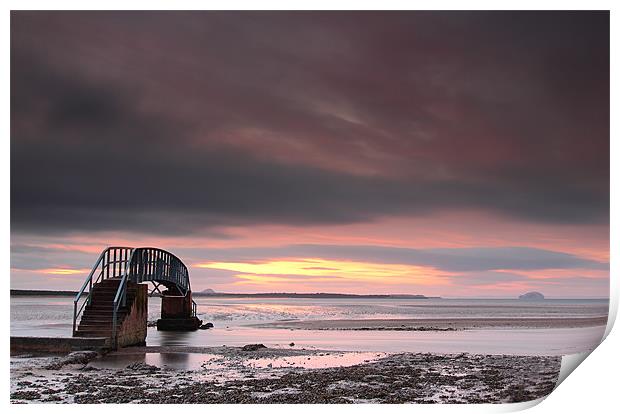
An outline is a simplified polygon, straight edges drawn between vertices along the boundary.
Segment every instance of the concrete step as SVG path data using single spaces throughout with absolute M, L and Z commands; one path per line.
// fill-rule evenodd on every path
M 109 311 L 92 311 L 85 313 L 82 315 L 82 319 L 89 318 L 91 318 L 110 319 L 114 313 L 113 312 L 111 308 Z M 117 312 L 117 316 L 122 317 L 120 316 L 124 317 L 127 313 L 127 310 L 120 310 Z
M 91 313 L 96 312 L 112 312 L 114 308 L 113 303 L 109 303 L 111 304 L 102 304 L 90 305 L 85 308 L 85 312 Z M 118 310 L 121 311 L 121 310 L 126 311 L 129 309 L 129 306 L 119 306 Z M 132 303 L 127 301 L 128 305 Z
M 86 307 L 85 311 L 85 314 L 102 313 L 107 314 L 107 313 L 111 314 L 113 311 L 113 305 L 111 304 L 108 306 L 107 304 L 106 306 L 100 305 Z M 127 312 L 129 309 L 129 307 L 121 307 L 123 306 L 119 307 L 118 312 Z
M 121 280 L 121 278 L 108 278 L 110 279 L 105 279 L 95 284 L 95 286 L 117 286 L 120 284 Z
M 91 304 L 87 305 L 86 308 L 97 309 L 103 309 L 112 308 L 114 305 L 114 301 L 110 300 L 111 301 L 103 300 L 99 300 L 97 301 L 92 301 Z M 126 303 L 129 304 L 135 299 L 133 298 L 127 298 Z M 119 306 L 122 307 L 122 302 L 121 304 L 119 300 Z
M 111 330 L 112 326 L 112 322 L 111 321 L 107 321 L 102 323 L 94 323 L 90 321 L 86 321 L 88 322 L 80 323 L 78 330 L 84 331 L 87 330 L 94 330 L 98 329 L 107 330 Z
M 112 320 L 111 316 L 107 318 L 99 317 L 90 317 L 84 318 L 80 321 L 79 326 L 81 326 L 87 324 L 100 324 L 98 323 L 107 324 L 111 324 Z M 117 323 L 119 323 L 125 319 L 125 315 L 119 315 L 117 318 Z
M 100 303 L 92 305 L 88 305 L 84 311 L 94 311 L 96 312 L 101 311 L 105 312 L 106 311 L 112 311 L 114 308 L 114 303 L 110 302 L 111 303 Z
M 117 289 L 102 290 L 94 289 L 93 288 L 92 297 L 115 297 L 118 293 Z
M 92 313 L 86 314 L 82 316 L 82 320 L 111 320 L 114 313 L 110 312 L 108 313 Z M 127 312 L 117 312 L 117 317 L 120 318 L 127 316 Z
M 111 298 L 111 299 L 115 298 L 118 292 L 116 290 L 110 291 L 99 292 L 97 291 L 93 291 L 91 298 Z M 128 296 L 135 296 L 137 292 L 133 291 L 129 291 L 125 294 Z
M 75 332 L 75 337 L 101 337 L 110 338 L 112 337 L 112 333 L 111 329 L 107 330 L 99 330 L 101 329 L 93 330 L 79 330 Z
M 86 306 L 86 309 L 99 309 L 103 310 L 110 309 L 114 306 L 114 302 L 112 301 L 94 301 L 90 303 L 92 304 Z M 133 302 L 134 298 L 127 298 L 126 303 L 128 305 L 129 305 Z
M 80 327 L 82 324 L 99 323 L 111 323 L 113 319 L 111 315 L 91 315 L 93 316 L 88 316 L 83 318 L 80 322 Z M 117 317 L 117 321 L 124 319 L 125 315 L 118 315 Z
M 80 329 L 87 328 L 91 328 L 104 327 L 107 329 L 111 328 L 112 324 L 112 320 L 106 321 L 88 321 L 88 320 L 80 323 L 78 327 Z M 121 320 L 117 320 L 117 324 L 119 324 Z
M 85 314 L 82 316 L 82 320 L 94 320 L 92 319 L 99 320 L 111 320 L 114 313 L 110 312 L 93 312 L 91 313 Z M 120 318 L 124 318 L 127 314 L 126 310 L 121 312 L 117 312 L 117 318 L 122 319 Z
M 98 284 L 93 286 L 93 292 L 110 292 L 114 291 L 114 292 L 118 290 L 118 286 L 114 285 L 102 285 Z M 129 291 L 135 291 L 135 288 L 128 286 L 127 289 Z
M 107 336 L 111 335 L 111 326 L 79 326 L 77 330 L 77 332 L 87 333 L 102 332 L 103 334 L 99 336 Z
M 91 301 L 90 305 L 86 305 L 89 306 L 112 306 L 114 303 L 114 297 L 106 298 L 94 297 Z M 130 303 L 134 300 L 135 296 L 127 296 L 126 299 L 126 303 Z
M 91 297 L 91 301 L 96 300 L 108 300 L 112 301 L 116 298 L 117 292 L 115 291 L 107 293 L 109 292 L 100 293 L 94 292 Z M 135 297 L 136 293 L 134 292 L 129 292 L 125 295 L 128 297 Z
M 108 319 L 82 319 L 80 322 L 80 326 L 93 325 L 112 325 L 112 318 Z M 119 318 L 115 320 L 118 322 L 122 320 L 122 318 Z

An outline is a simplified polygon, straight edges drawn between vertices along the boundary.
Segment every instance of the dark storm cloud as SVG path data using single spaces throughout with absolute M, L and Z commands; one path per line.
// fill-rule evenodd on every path
M 14 231 L 45 232 L 120 230 L 178 235 L 189 231 L 215 231 L 220 226 L 261 223 L 326 224 L 365 221 L 389 215 L 425 214 L 441 210 L 472 208 L 533 221 L 576 224 L 607 221 L 609 200 L 608 119 L 608 15 L 604 13 L 385 13 L 280 14 L 276 13 L 33 13 L 12 13 L 11 78 L 11 220 Z M 359 167 L 369 166 L 373 174 L 359 174 Z
M 77 268 L 78 269 L 92 267 L 93 255 L 88 253 L 71 250 L 67 250 L 26 245 L 11 245 L 11 269 L 34 270 L 59 267 Z

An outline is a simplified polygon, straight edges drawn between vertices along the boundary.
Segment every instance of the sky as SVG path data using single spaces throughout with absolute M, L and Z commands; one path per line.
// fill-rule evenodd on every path
M 607 297 L 609 293 L 609 18 L 608 12 L 48 12 L 11 12 L 11 289 L 78 289 L 103 248 L 112 245 L 161 247 L 174 253 L 188 265 L 194 292 L 208 288 L 224 292 L 313 292 L 421 294 L 446 297 L 515 297 L 532 289 L 551 297 Z

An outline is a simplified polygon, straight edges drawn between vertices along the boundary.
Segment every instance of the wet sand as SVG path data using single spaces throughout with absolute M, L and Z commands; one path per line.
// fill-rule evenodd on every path
M 142 347 L 128 348 L 102 356 L 86 352 L 56 357 L 11 358 L 11 402 L 100 403 L 499 403 L 527 401 L 544 397 L 553 390 L 559 373 L 561 357 L 456 354 L 452 355 L 437 355 L 425 353 L 374 353 L 265 348 L 252 351 L 229 347 Z
M 392 331 L 446 331 L 480 329 L 520 329 L 581 328 L 606 325 L 607 321 L 607 316 L 600 317 L 558 318 L 461 318 L 439 319 L 355 319 L 288 321 L 282 321 L 253 325 L 254 327 L 311 330 L 369 330 Z

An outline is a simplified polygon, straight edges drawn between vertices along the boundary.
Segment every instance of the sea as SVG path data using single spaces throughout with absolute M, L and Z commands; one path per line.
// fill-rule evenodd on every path
M 252 343 L 261 343 L 269 347 L 284 348 L 290 347 L 347 351 L 396 352 L 428 352 L 444 354 L 463 353 L 522 355 L 569 355 L 592 350 L 602 341 L 606 326 L 575 328 L 515 329 L 503 328 L 450 331 L 363 331 L 299 330 L 258 327 L 254 325 L 282 321 L 345 319 L 472 318 L 554 318 L 607 316 L 609 301 L 605 299 L 546 299 L 542 301 L 526 301 L 506 299 L 396 299 L 374 298 L 295 298 L 211 297 L 196 297 L 198 317 L 205 322 L 212 322 L 215 328 L 193 332 L 160 332 L 154 327 L 149 328 L 146 341 L 148 346 L 241 346 Z M 66 296 L 11 296 L 11 336 L 71 337 L 73 298 Z M 149 321 L 157 321 L 161 304 L 159 297 L 150 297 L 149 302 Z

